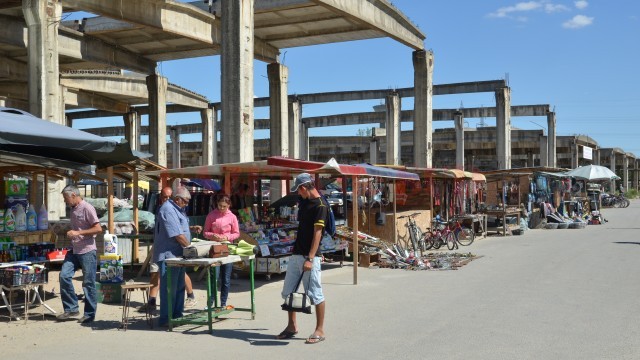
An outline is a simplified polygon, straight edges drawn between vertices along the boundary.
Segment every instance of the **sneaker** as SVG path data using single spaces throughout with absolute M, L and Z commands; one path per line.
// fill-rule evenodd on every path
M 197 303 L 197 300 L 195 298 L 191 298 L 187 297 L 185 301 L 184 307 L 186 308 L 190 308 L 194 307 Z
M 89 323 L 94 321 L 94 317 L 88 316 L 89 315 L 85 315 L 79 319 L 78 322 L 81 323 Z
M 81 314 L 77 311 L 72 311 L 74 312 L 65 312 L 61 314 L 56 317 L 57 321 L 65 321 L 74 318 L 78 317 Z

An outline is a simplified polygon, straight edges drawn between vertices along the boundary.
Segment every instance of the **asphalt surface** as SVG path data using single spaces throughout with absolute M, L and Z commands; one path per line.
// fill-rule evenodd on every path
M 115 305 L 100 305 L 95 323 L 83 327 L 74 322 L 56 323 L 49 318 L 31 320 L 27 323 L 0 321 L 0 339 L 3 357 L 9 359 L 62 359 L 90 356 L 95 359 L 132 358 L 175 359 L 195 359 L 218 357 L 225 359 L 413 359 L 640 359 L 639 295 L 640 251 L 640 201 L 634 201 L 628 209 L 605 209 L 604 215 L 610 222 L 580 230 L 528 230 L 524 235 L 481 239 L 463 250 L 483 256 L 456 271 L 411 271 L 388 269 L 359 269 L 359 285 L 352 285 L 352 266 L 328 265 L 322 274 L 327 302 L 326 341 L 312 345 L 304 344 L 304 338 L 313 332 L 315 318 L 311 315 L 299 315 L 299 335 L 292 340 L 280 341 L 273 339 L 286 325 L 286 313 L 280 310 L 282 276 L 273 276 L 270 282 L 258 276 L 256 295 L 257 317 L 251 321 L 248 313 L 235 312 L 227 319 L 214 324 L 214 335 L 209 334 L 206 327 L 182 326 L 171 332 L 161 329 L 150 330 L 140 321 L 132 324 L 126 332 L 118 329 L 122 307 Z M 230 302 L 239 307 L 247 306 L 246 279 L 233 280 Z M 199 282 L 197 292 L 200 304 L 204 303 L 202 286 Z M 47 302 L 61 309 L 59 297 Z

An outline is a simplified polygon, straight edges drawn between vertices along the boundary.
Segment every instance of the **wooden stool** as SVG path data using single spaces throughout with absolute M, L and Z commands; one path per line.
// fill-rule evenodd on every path
M 134 290 L 141 290 L 143 297 L 143 306 L 145 309 L 145 318 L 150 328 L 153 328 L 151 309 L 149 308 L 148 303 L 149 292 L 152 285 L 149 283 L 128 283 L 121 285 L 123 292 L 124 298 L 124 302 L 121 325 L 121 329 L 127 330 L 128 322 L 128 318 L 131 299 L 131 295 Z

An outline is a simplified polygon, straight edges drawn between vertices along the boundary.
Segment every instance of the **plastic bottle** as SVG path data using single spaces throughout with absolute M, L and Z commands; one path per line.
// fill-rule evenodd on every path
M 4 221 L 5 211 L 4 209 L 0 209 L 0 232 L 4 232 L 5 230 Z
M 107 230 L 104 235 L 104 254 L 107 255 L 114 255 L 118 254 L 118 239 L 116 235 L 110 234 Z
M 44 204 L 43 203 L 37 215 L 37 226 L 38 230 L 48 230 L 49 226 L 48 219 L 48 212 Z
M 38 223 L 37 214 L 32 203 L 30 205 L 27 212 L 26 213 L 26 225 L 27 231 L 34 231 L 38 230 Z
M 26 214 L 24 207 L 20 204 L 17 204 L 19 205 L 16 205 L 15 224 L 15 230 L 18 231 L 27 231 Z
M 12 209 L 7 209 L 5 215 L 4 219 L 4 223 L 5 231 L 7 232 L 11 232 L 15 231 L 15 217 L 13 213 Z

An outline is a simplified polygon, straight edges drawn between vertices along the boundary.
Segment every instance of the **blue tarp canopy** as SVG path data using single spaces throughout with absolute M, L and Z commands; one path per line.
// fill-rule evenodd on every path
M 129 162 L 137 159 L 150 157 L 151 154 L 132 151 L 128 143 L 122 143 L 38 118 L 26 112 L 12 108 L 0 107 L 0 150 L 51 158 L 85 164 L 92 164 L 99 168 L 104 168 Z
M 366 174 L 375 177 L 379 177 L 397 179 L 411 180 L 415 180 L 419 181 L 420 179 L 419 175 L 412 173 L 404 171 L 388 168 L 376 166 L 366 163 L 354 165 L 366 169 Z
M 217 191 L 221 190 L 221 188 L 217 181 L 210 179 L 206 179 L 194 178 L 187 181 L 182 181 L 181 183 L 186 186 L 200 187 L 201 188 L 208 190 Z

